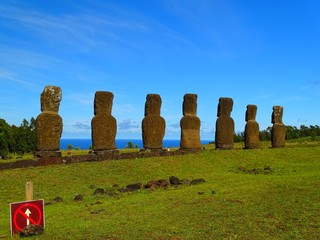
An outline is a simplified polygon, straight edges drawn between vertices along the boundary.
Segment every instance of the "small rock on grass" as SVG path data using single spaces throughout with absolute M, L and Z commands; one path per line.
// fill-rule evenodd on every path
M 52 200 L 55 202 L 63 202 L 63 198 L 59 197 L 57 197 Z
M 200 179 L 193 179 L 190 183 L 190 185 L 196 185 L 202 183 L 204 183 L 206 181 L 202 178 L 198 178 Z
M 181 181 L 179 180 L 180 179 L 174 176 L 171 176 L 169 179 L 171 185 L 180 185 L 181 183 Z
M 135 191 L 142 189 L 143 185 L 140 183 L 136 183 L 134 184 L 130 184 L 126 186 L 126 191 L 130 192 Z
M 27 237 L 35 235 L 39 235 L 43 233 L 44 231 L 43 227 L 40 225 L 35 224 L 31 224 L 27 226 L 19 233 L 20 237 Z
M 83 199 L 83 195 L 81 194 L 76 194 L 73 200 L 76 201 L 82 201 Z
M 105 190 L 102 188 L 97 188 L 96 190 L 95 188 L 94 195 L 100 195 L 105 194 Z

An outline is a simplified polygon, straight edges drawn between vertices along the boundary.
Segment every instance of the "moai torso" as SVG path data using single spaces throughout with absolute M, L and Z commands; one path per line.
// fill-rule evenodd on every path
M 245 148 L 248 149 L 252 149 L 259 148 L 259 124 L 255 121 L 257 110 L 257 106 L 255 105 L 247 105 L 246 118 L 246 122 L 244 136 Z
M 165 121 L 160 115 L 160 111 L 162 102 L 161 99 L 160 95 L 156 94 L 148 94 L 146 98 L 145 109 L 145 116 L 142 122 L 142 131 L 143 145 L 145 149 L 162 149 L 162 142 L 165 132 Z
M 271 132 L 271 137 L 272 147 L 275 148 L 283 147 L 285 146 L 286 128 L 282 121 L 283 111 L 283 107 L 281 106 L 275 106 L 273 107 L 272 120 L 273 126 Z
M 112 150 L 116 149 L 115 137 L 116 137 L 117 126 L 116 119 L 111 115 L 112 109 L 113 97 L 114 97 L 113 93 L 104 91 L 98 91 L 95 93 L 94 106 L 94 115 L 95 115 L 92 119 L 91 123 L 92 133 L 92 147 L 93 151 L 97 151 Z
M 197 95 L 195 94 L 185 94 L 184 96 L 183 107 L 183 116 L 180 122 L 181 131 L 180 148 L 183 150 L 199 149 L 201 148 L 200 137 L 200 119 L 196 116 L 197 112 Z
M 60 150 L 60 140 L 62 132 L 63 125 L 62 124 L 62 119 L 58 114 L 61 98 L 62 100 L 62 92 L 60 87 L 52 86 L 46 86 L 43 91 L 40 98 L 41 104 L 41 109 L 42 113 L 38 115 L 35 126 L 36 128 L 36 133 L 37 151 L 56 151 Z
M 233 148 L 234 138 L 234 122 L 232 118 L 230 117 L 233 106 L 233 100 L 230 98 L 221 98 L 219 99 L 218 110 L 218 115 L 217 113 L 218 118 L 216 122 L 215 144 L 217 149 L 231 149 Z

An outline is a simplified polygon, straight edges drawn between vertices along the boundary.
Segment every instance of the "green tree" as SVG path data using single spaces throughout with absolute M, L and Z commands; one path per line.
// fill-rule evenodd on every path
M 12 136 L 12 131 L 10 126 L 4 119 L 0 119 L 0 154 L 1 158 L 7 158 L 9 154 L 10 150 L 10 146 L 11 147 L 13 143 Z
M 72 144 L 68 144 L 67 149 L 68 150 L 72 150 L 73 149 L 73 145 Z
M 12 125 L 12 129 L 14 142 L 14 145 L 11 151 L 16 153 L 20 155 L 22 155 L 27 152 L 31 152 L 36 150 L 36 141 L 35 126 L 35 122 L 34 118 L 31 118 L 30 123 L 25 119 L 24 118 L 19 128 L 14 125 Z
M 127 143 L 126 148 L 133 149 L 131 148 L 135 148 L 134 147 L 133 141 L 132 143 L 131 141 Z
M 262 141 L 270 141 L 271 139 L 271 131 L 272 127 L 266 127 L 268 128 L 259 132 L 259 140 Z

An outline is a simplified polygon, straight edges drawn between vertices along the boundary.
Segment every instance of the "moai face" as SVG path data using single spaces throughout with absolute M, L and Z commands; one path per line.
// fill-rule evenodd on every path
M 186 94 L 184 95 L 183 108 L 183 115 L 188 115 L 186 114 L 195 115 L 197 114 L 197 95 L 195 94 Z
M 102 113 L 109 114 L 111 115 L 113 100 L 114 96 L 113 93 L 105 91 L 98 91 L 95 93 L 94 106 L 94 115 L 100 114 Z
M 148 94 L 146 98 L 145 109 L 145 116 L 150 115 L 148 114 L 160 115 L 160 111 L 162 102 L 161 99 L 160 95 L 156 94 Z
M 283 108 L 282 106 L 273 106 L 272 121 L 273 124 L 278 123 L 278 124 L 282 124 Z
M 230 116 L 231 114 L 231 112 L 233 108 L 233 100 L 230 98 L 221 98 L 219 99 L 218 110 L 218 115 L 217 115 L 218 117 L 223 116 Z
M 61 100 L 62 100 L 62 92 L 60 87 L 52 86 L 46 86 L 41 94 L 40 100 L 41 104 L 41 110 L 42 112 L 47 111 L 56 112 L 58 113 Z
M 246 118 L 247 123 L 250 119 L 251 120 L 255 121 L 257 110 L 257 106 L 255 105 L 247 105 Z

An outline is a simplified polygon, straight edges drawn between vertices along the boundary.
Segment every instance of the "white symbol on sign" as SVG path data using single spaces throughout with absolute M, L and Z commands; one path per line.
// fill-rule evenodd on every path
M 31 213 L 31 211 L 27 208 L 25 212 L 25 213 L 28 218 L 27 219 L 27 225 L 30 225 L 30 222 L 29 217 Z

